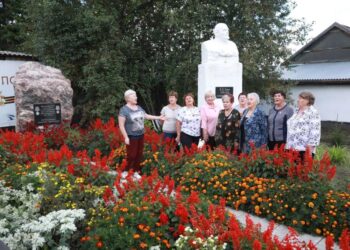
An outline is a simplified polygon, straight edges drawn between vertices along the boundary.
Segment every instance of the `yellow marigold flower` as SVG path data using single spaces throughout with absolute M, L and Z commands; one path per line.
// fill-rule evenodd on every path
M 321 234 L 321 230 L 318 228 L 315 229 L 316 234 Z

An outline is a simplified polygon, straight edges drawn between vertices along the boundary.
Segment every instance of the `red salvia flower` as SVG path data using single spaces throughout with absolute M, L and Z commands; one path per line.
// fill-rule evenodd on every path
M 161 224 L 162 225 L 168 224 L 169 220 L 168 215 L 166 213 L 162 212 L 159 217 L 159 221 Z
M 262 248 L 262 246 L 260 242 L 256 239 L 255 239 L 253 243 L 253 249 L 256 250 L 261 250 Z

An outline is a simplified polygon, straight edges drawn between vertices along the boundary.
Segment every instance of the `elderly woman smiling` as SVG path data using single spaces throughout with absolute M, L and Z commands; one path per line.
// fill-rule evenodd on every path
M 220 109 L 214 102 L 215 98 L 215 96 L 213 92 L 208 90 L 205 94 L 205 99 L 206 103 L 200 108 L 201 122 L 201 126 L 203 133 L 203 138 L 204 140 L 209 146 L 212 149 L 216 146 L 215 137 L 216 123 L 217 125 L 218 116 Z
M 248 98 L 247 109 L 243 113 L 241 120 L 241 148 L 240 148 L 242 152 L 251 152 L 251 144 L 253 144 L 257 147 L 261 147 L 267 143 L 267 122 L 266 118 L 264 114 L 257 106 L 260 101 L 259 95 L 256 93 L 249 93 L 247 97 Z
M 147 114 L 137 103 L 137 96 L 134 90 L 128 89 L 124 94 L 124 96 L 126 103 L 119 111 L 118 122 L 120 130 L 123 136 L 127 151 L 127 165 L 125 170 L 128 171 L 128 170 L 141 171 L 140 165 L 142 158 L 143 154 L 144 142 L 144 119 L 154 120 L 158 119 L 165 120 L 165 116 L 155 116 Z
M 316 146 L 320 144 L 321 129 L 321 125 L 320 116 L 318 112 L 313 105 L 315 101 L 314 95 L 310 92 L 304 91 L 299 94 L 298 103 L 298 107 L 297 111 L 287 122 L 287 138 L 286 149 L 293 149 L 299 151 L 300 156 L 303 161 L 306 149 L 310 149 L 310 153 L 313 156 L 316 150 Z
M 222 96 L 222 100 L 224 109 L 219 112 L 218 120 L 216 129 L 216 133 L 215 137 L 217 145 L 221 145 L 225 147 L 230 149 L 231 151 L 238 150 L 239 146 L 239 133 L 240 119 L 240 115 L 239 111 L 233 108 L 234 97 L 230 94 L 226 94 Z
M 199 109 L 195 106 L 194 97 L 193 93 L 187 93 L 184 97 L 185 106 L 179 109 L 177 117 L 176 127 L 177 129 L 177 134 L 176 141 L 181 143 L 184 148 L 190 149 L 193 144 L 198 144 L 200 138 L 201 118 Z

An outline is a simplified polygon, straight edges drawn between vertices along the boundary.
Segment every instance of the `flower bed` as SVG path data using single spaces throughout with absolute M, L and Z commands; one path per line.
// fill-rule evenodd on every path
M 349 242 L 348 232 L 350 217 L 350 192 L 331 190 L 329 182 L 336 171 L 325 156 L 321 161 L 307 160 L 304 166 L 297 163 L 294 152 L 286 152 L 282 149 L 273 151 L 255 150 L 252 154 L 237 156 L 222 150 L 211 152 L 194 148 L 187 152 L 174 152 L 174 145 L 169 142 L 161 142 L 161 138 L 153 131 L 147 131 L 143 168 L 145 175 L 138 179 L 131 173 L 122 178 L 121 171 L 125 165 L 125 148 L 122 144 L 121 136 L 113 120 L 106 123 L 97 120 L 87 129 L 62 127 L 41 132 L 33 131 L 21 134 L 13 132 L 1 132 L 0 137 L 0 179 L 8 192 L 22 192 L 30 206 L 23 208 L 21 203 L 11 202 L 13 211 L 26 210 L 25 215 L 30 216 L 32 225 L 40 225 L 40 218 L 70 211 L 71 221 L 68 227 L 64 227 L 58 222 L 46 231 L 26 231 L 36 234 L 38 241 L 28 240 L 26 245 L 81 249 L 104 248 L 114 248 L 119 245 L 123 249 L 147 249 L 153 246 L 164 248 L 176 246 L 179 250 L 214 245 L 228 249 L 238 246 L 257 249 L 266 248 L 288 249 L 295 236 L 294 232 L 282 242 L 271 238 L 271 230 L 261 234 L 248 218 L 247 229 L 242 229 L 234 218 L 225 214 L 224 206 L 231 206 L 293 227 L 300 231 L 327 236 L 328 247 L 332 244 L 332 239 L 338 240 L 342 249 L 347 249 Z M 18 226 L 8 220 L 0 220 L 0 240 L 13 239 Z M 9 198 L 4 198 L 0 210 L 6 207 Z M 297 241 L 295 247 L 304 247 L 303 243 Z M 22 229 L 18 233 L 22 237 L 26 237 Z M 22 189 L 29 185 L 31 190 Z M 21 219 L 28 220 L 27 216 Z

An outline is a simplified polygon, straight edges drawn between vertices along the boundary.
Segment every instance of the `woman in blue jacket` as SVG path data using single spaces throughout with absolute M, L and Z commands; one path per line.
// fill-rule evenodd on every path
M 251 151 L 251 144 L 254 144 L 256 148 L 266 145 L 267 141 L 267 120 L 264 112 L 260 110 L 257 106 L 260 101 L 259 95 L 256 93 L 249 93 L 247 97 L 248 97 L 248 107 L 243 113 L 241 120 L 241 143 L 240 147 L 241 151 L 247 153 Z

